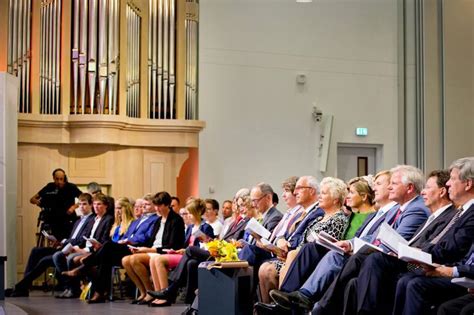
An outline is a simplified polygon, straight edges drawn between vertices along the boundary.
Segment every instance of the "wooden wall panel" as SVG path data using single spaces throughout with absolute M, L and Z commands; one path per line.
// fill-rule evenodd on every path
M 72 179 L 77 177 L 82 178 L 89 178 L 94 177 L 105 178 L 107 173 L 106 166 L 106 153 L 97 150 L 89 151 L 84 151 L 71 151 L 69 155 L 69 175 Z
M 25 258 L 24 251 L 24 245 L 25 245 L 23 241 L 23 216 L 21 215 L 17 215 L 17 227 L 16 231 L 17 247 L 17 273 L 19 272 L 23 272 L 24 270 L 24 263 L 25 265 L 24 256 Z
M 177 175 L 189 154 L 187 148 L 172 148 L 154 149 L 139 147 L 128 147 L 113 145 L 66 144 L 49 145 L 20 143 L 18 149 L 18 191 L 17 250 L 18 256 L 17 273 L 20 278 L 31 249 L 36 243 L 37 219 L 39 212 L 39 208 L 29 203 L 29 199 L 35 194 L 47 183 L 52 181 L 52 170 L 59 167 L 65 170 L 70 181 L 76 184 L 84 185 L 93 180 L 103 185 L 109 185 L 111 195 L 115 198 L 126 196 L 135 199 L 141 197 L 147 193 L 154 193 L 164 190 L 175 196 L 176 192 Z
M 23 169 L 22 161 L 23 163 L 22 159 L 17 159 L 17 185 L 18 187 L 22 187 L 22 167 Z M 17 199 L 16 204 L 17 210 L 21 209 L 23 204 L 23 198 L 22 191 L 21 189 L 17 189 Z

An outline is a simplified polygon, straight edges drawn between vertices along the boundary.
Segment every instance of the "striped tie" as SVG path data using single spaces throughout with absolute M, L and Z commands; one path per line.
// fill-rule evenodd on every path
M 451 220 L 446 226 L 431 242 L 431 244 L 436 245 L 439 241 L 451 228 L 457 221 L 460 217 L 461 214 L 464 208 L 460 207 L 452 218 Z

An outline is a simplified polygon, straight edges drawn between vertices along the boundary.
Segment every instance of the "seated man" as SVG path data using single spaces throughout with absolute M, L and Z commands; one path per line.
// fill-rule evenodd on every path
M 445 266 L 441 266 L 434 269 L 426 269 L 426 275 L 408 273 L 399 280 L 397 285 L 395 306 L 393 312 L 395 314 L 425 314 L 429 313 L 431 306 L 460 297 L 466 293 L 466 289 L 459 285 L 452 283 L 451 279 L 457 277 L 474 277 L 474 242 L 469 253 L 464 259 L 452 267 Z M 449 304 L 441 307 L 439 314 L 447 311 Z M 467 302 L 474 302 L 472 296 L 467 298 Z
M 223 227 L 223 225 L 219 219 L 218 216 L 219 208 L 219 204 L 217 200 L 213 199 L 207 199 L 205 200 L 206 206 L 206 211 L 204 215 L 207 224 L 208 224 L 212 227 L 214 231 L 214 235 L 219 236 Z
M 92 199 L 91 195 L 87 193 L 84 193 L 79 196 L 79 209 L 82 215 L 80 219 L 76 221 L 69 238 L 65 239 L 60 242 L 53 242 L 52 247 L 35 247 L 32 249 L 25 269 L 24 278 L 16 284 L 13 290 L 7 290 L 6 295 L 12 297 L 28 296 L 29 295 L 28 291 L 33 281 L 45 271 L 49 267 L 54 266 L 53 259 L 53 254 L 62 250 L 66 246 L 75 246 L 81 244 L 83 241 L 83 237 L 89 234 L 92 228 L 91 222 L 95 221 L 92 212 Z
M 280 288 L 281 291 L 275 290 L 271 292 L 271 297 L 278 305 L 288 308 L 289 301 L 301 306 L 306 304 L 306 308 L 311 308 L 313 303 L 318 300 L 349 258 L 349 255 L 341 255 L 334 251 L 330 251 L 325 255 L 325 251 L 319 252 L 317 246 L 313 244 L 309 244 L 303 247 L 294 261 L 291 265 L 287 274 Z M 374 238 L 381 224 L 386 221 L 391 222 L 395 217 L 399 207 L 397 203 L 389 199 L 389 191 L 388 189 L 391 177 L 391 171 L 381 171 L 375 175 L 373 186 L 374 194 L 374 201 L 378 210 L 374 215 L 370 215 L 356 233 L 355 236 L 369 242 Z M 346 248 L 349 254 L 353 246 L 354 239 L 338 242 L 342 248 Z
M 81 260 L 82 265 L 70 271 L 63 273 L 69 276 L 76 276 L 80 274 L 82 269 L 98 266 L 98 274 L 92 282 L 92 288 L 95 294 L 88 303 L 95 303 L 104 302 L 107 285 L 110 283 L 111 271 L 113 266 L 120 266 L 122 258 L 132 253 L 129 245 L 136 247 L 144 246 L 149 247 L 153 241 L 154 226 L 158 220 L 158 216 L 154 212 L 153 195 L 147 194 L 144 198 L 144 213 L 141 218 L 133 221 L 124 235 L 122 239 L 115 243 L 111 241 L 107 241 L 104 243 L 94 245 L 94 253 Z
M 290 226 L 291 234 L 287 235 L 287 239 L 280 239 L 278 244 L 284 253 L 280 259 L 286 259 L 286 255 L 290 249 L 292 250 L 299 246 L 303 234 L 307 227 L 324 214 L 322 210 L 318 208 L 318 200 L 319 182 L 312 176 L 303 176 L 299 178 L 294 187 L 295 201 L 302 210 L 299 216 L 295 221 L 295 226 Z M 279 258 L 273 258 L 257 247 L 250 247 L 242 252 L 239 257 L 250 261 L 249 263 L 253 264 L 255 269 L 255 274 L 259 275 L 259 281 L 261 298 L 262 302 L 267 303 L 269 299 L 268 291 L 278 286 L 278 274 L 283 264 Z M 250 250 L 253 252 L 255 257 L 247 254 Z M 244 255 L 250 256 L 247 259 Z M 262 260 L 268 260 L 265 262 Z

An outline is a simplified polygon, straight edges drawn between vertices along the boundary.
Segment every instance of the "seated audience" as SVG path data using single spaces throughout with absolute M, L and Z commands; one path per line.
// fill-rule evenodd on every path
M 216 236 L 220 235 L 221 229 L 222 231 L 223 224 L 218 220 L 219 204 L 216 199 L 207 199 L 205 200 L 206 206 L 206 210 L 204 216 L 205 219 L 207 224 L 211 225 L 213 227 L 214 233 Z
M 222 203 L 222 207 L 219 215 L 219 219 L 224 225 L 228 222 L 227 221 L 231 220 L 232 214 L 233 213 L 232 208 L 232 201 L 230 200 L 226 200 Z
M 181 248 L 181 249 L 169 251 L 168 253 L 154 256 L 150 258 L 150 269 L 153 281 L 155 291 L 148 291 L 149 295 L 156 299 L 149 306 L 157 307 L 168 306 L 174 303 L 175 296 L 160 297 L 158 293 L 163 289 L 168 288 L 168 271 L 175 268 L 179 263 L 185 252 L 185 248 Z M 192 246 L 199 246 L 208 240 L 214 238 L 213 228 L 202 220 L 202 216 L 204 213 L 206 208 L 204 200 L 198 199 L 194 199 L 185 206 L 190 214 L 192 225 L 188 226 L 185 236 L 185 247 Z
M 296 249 L 288 252 L 286 260 L 273 260 L 263 264 L 259 271 L 260 290 L 261 302 L 266 303 L 270 302 L 269 290 L 278 289 L 280 274 L 283 279 L 289 266 L 295 258 L 301 246 L 307 243 L 316 241 L 315 236 L 322 231 L 326 232 L 336 239 L 341 239 L 350 219 L 344 214 L 343 205 L 347 192 L 347 186 L 342 180 L 330 177 L 325 177 L 321 183 L 321 190 L 318 200 L 318 206 L 324 211 L 324 215 L 318 217 L 308 225 L 303 233 L 301 241 Z M 315 204 L 315 197 L 317 193 L 313 186 L 304 185 L 304 181 L 298 183 L 295 188 L 297 196 L 303 206 L 309 207 Z
M 180 199 L 178 197 L 174 196 L 172 196 L 171 199 L 171 208 L 175 213 L 179 213 L 180 207 Z
M 97 274 L 93 275 L 92 285 L 91 289 L 94 293 L 92 297 L 88 302 L 91 303 L 101 303 L 105 301 L 105 294 L 110 282 L 111 272 L 113 266 L 121 266 L 121 261 L 123 257 L 132 254 L 129 245 L 136 247 L 147 246 L 152 240 L 152 234 L 158 218 L 154 212 L 152 201 L 154 196 L 148 193 L 144 198 L 144 213 L 141 218 L 133 221 L 121 240 L 116 243 L 110 241 L 103 243 L 95 243 L 95 253 L 86 257 L 81 259 L 82 265 L 77 268 L 63 274 L 70 276 L 78 276 L 84 268 L 89 269 L 94 266 L 98 267 Z
M 171 281 L 170 285 L 159 292 L 162 299 L 173 300 L 176 296 L 178 289 L 185 286 L 185 302 L 189 303 L 193 302 L 195 289 L 197 288 L 197 270 L 199 263 L 208 260 L 210 257 L 210 253 L 205 249 L 198 246 L 188 246 L 185 251 L 176 268 L 171 273 L 169 278 Z M 242 211 L 239 216 L 240 220 L 234 220 L 235 228 L 232 227 L 225 240 L 230 241 L 235 240 L 234 236 L 239 239 L 243 237 L 244 233 L 244 228 L 250 217 L 255 217 L 255 211 L 250 200 L 249 189 L 241 189 L 236 195 L 237 203 Z
M 423 187 L 424 181 L 423 173 L 418 169 L 412 166 L 404 165 L 400 165 L 390 170 L 392 174 L 389 189 L 389 198 L 401 205 L 393 217 L 387 217 L 387 222 L 399 235 L 407 240 L 413 237 L 416 231 L 427 219 L 430 213 L 429 209 L 424 205 L 422 197 L 419 195 Z M 337 313 L 342 312 L 344 305 L 344 291 L 348 283 L 357 277 L 360 271 L 360 267 L 368 257 L 370 257 L 372 252 L 363 251 L 353 254 L 347 261 L 332 283 L 321 298 L 315 307 L 320 312 Z M 380 240 L 373 240 L 373 245 L 378 246 L 382 251 L 389 253 L 390 249 L 380 242 Z M 321 294 L 321 291 L 315 294 Z
M 150 274 L 148 271 L 151 257 L 165 253 L 166 250 L 171 249 L 177 250 L 182 248 L 184 244 L 184 224 L 183 219 L 170 208 L 171 198 L 167 192 L 159 192 L 154 196 L 153 203 L 159 218 L 155 226 L 154 241 L 151 247 L 144 247 L 132 248 L 133 254 L 122 258 L 122 264 L 126 270 L 127 274 L 137 287 L 141 294 L 131 304 L 147 304 L 154 299 L 150 296 L 146 294 L 147 290 L 153 290 L 152 282 L 150 280 Z
M 83 236 L 87 236 L 91 233 L 92 226 L 91 222 L 94 222 L 94 215 L 92 212 L 92 198 L 90 194 L 86 193 L 83 193 L 78 197 L 79 201 L 79 210 L 81 214 L 80 219 L 75 222 L 69 238 L 59 241 L 53 241 L 50 247 L 34 247 L 31 251 L 25 270 L 23 279 L 16 284 L 13 289 L 7 289 L 5 295 L 9 297 L 16 297 L 29 296 L 29 289 L 33 281 L 45 271 L 49 267 L 54 266 L 53 258 L 53 254 L 60 251 L 66 246 L 74 246 L 84 243 Z

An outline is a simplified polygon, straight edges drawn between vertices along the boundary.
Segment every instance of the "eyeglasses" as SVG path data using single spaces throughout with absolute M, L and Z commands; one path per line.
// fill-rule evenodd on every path
M 251 200 L 252 204 L 258 204 L 259 201 L 260 203 L 260 199 L 261 200 L 267 196 L 268 195 L 263 195 L 263 196 L 257 199 L 253 199 Z
M 303 189 L 314 189 L 314 187 L 308 186 L 296 186 L 294 189 L 294 191 L 297 191 Z

